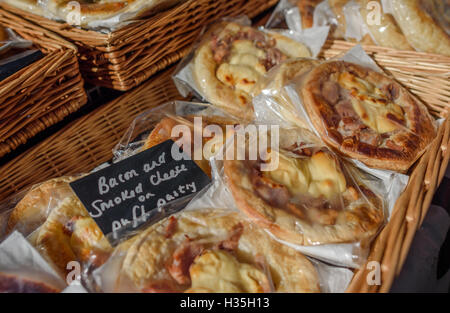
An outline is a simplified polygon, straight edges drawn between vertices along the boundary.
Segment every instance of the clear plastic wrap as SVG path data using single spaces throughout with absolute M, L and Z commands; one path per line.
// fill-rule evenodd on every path
M 174 101 L 162 105 L 142 113 L 134 120 L 120 141 L 113 150 L 114 157 L 113 161 L 117 162 L 121 160 L 160 143 L 166 140 L 171 139 L 183 146 L 188 148 L 183 151 L 190 156 L 194 156 L 194 160 L 201 169 L 210 176 L 209 158 L 213 156 L 215 151 L 219 150 L 227 136 L 227 125 L 232 126 L 238 123 L 236 119 L 221 111 L 214 107 L 205 104 L 179 101 Z M 189 128 L 190 135 L 186 139 L 192 142 L 182 142 L 184 128 L 179 130 L 176 129 L 177 125 Z
M 12 232 L 4 241 L 0 243 L 0 293 L 54 293 L 62 291 L 66 285 L 65 281 L 61 279 L 57 273 L 41 256 L 19 232 Z
M 70 25 L 105 32 L 110 32 L 127 24 L 152 15 L 172 7 L 187 0 L 154 0 L 150 1 L 146 0 L 126 1 L 128 0 L 118 1 L 104 1 L 100 3 L 87 1 L 75 1 L 67 0 L 63 1 L 49 0 L 1 0 L 8 4 L 31 13 L 43 16 L 47 18 L 59 21 L 63 21 Z
M 322 1 L 308 0 L 306 1 L 282 0 L 265 26 L 272 27 L 280 25 L 286 25 L 290 29 L 297 31 L 313 28 L 325 25 L 330 25 L 332 37 L 365 44 L 374 44 L 401 50 L 413 50 L 393 16 L 389 10 L 390 6 L 386 9 L 385 1 L 378 0 L 374 1 L 368 0 L 326 0 Z
M 295 31 L 301 31 L 311 28 L 323 26 L 333 26 L 334 30 L 338 24 L 337 18 L 331 9 L 327 0 L 281 0 L 278 4 L 265 26 L 268 28 L 288 28 Z
M 277 240 L 308 255 L 339 266 L 357 267 L 365 261 L 370 243 L 388 218 L 388 187 L 386 182 L 360 170 L 348 162 L 344 161 L 323 145 L 321 141 L 309 131 L 300 128 L 278 129 L 279 133 L 274 135 L 275 128 L 266 134 L 261 133 L 256 137 L 251 135 L 243 142 L 239 138 L 245 134 L 237 132 L 233 144 L 227 143 L 222 162 L 218 159 L 216 167 L 232 194 L 237 207 L 258 225 L 264 228 Z M 257 145 L 260 149 L 256 157 L 252 151 Z M 268 148 L 261 148 L 262 144 L 267 142 Z M 238 152 L 245 147 L 245 152 Z
M 338 58 L 323 62 L 309 71 L 303 71 L 278 93 L 284 101 L 279 101 L 270 95 L 273 91 L 264 91 L 254 99 L 256 121 L 266 122 L 274 117 L 286 121 L 284 111 L 279 108 L 289 102 L 289 109 L 294 116 L 287 119 L 297 125 L 311 129 L 330 147 L 349 158 L 362 162 L 368 167 L 405 173 L 420 156 L 436 135 L 436 123 L 423 104 L 392 78 L 385 74 L 365 52 L 361 47 L 357 46 Z M 275 68 L 269 77 L 280 75 Z
M 116 248 L 111 258 L 100 268 L 94 271 L 93 275 L 98 287 L 105 292 L 317 292 L 343 292 L 354 274 L 348 269 L 333 267 L 314 260 L 309 260 L 300 253 L 275 241 L 262 229 L 248 220 L 242 213 L 235 209 L 230 195 L 223 185 L 215 180 L 215 184 L 197 195 L 184 210 L 150 226 L 134 237 L 124 242 Z M 249 275 L 255 278 L 249 280 Z
M 72 176 L 53 179 L 34 186 L 29 190 L 22 193 L 20 197 L 15 196 L 15 201 L 7 201 L 8 210 L 3 212 L 5 234 L 8 235 L 14 231 L 18 231 L 25 236 L 29 242 L 52 266 L 63 280 L 66 281 L 66 276 L 70 271 L 66 266 L 73 261 L 83 263 L 87 262 L 91 252 L 95 251 L 98 256 L 106 257 L 112 248 L 108 241 L 72 190 L 68 184 L 82 176 Z M 98 259 L 99 264 L 104 261 Z M 15 205 L 19 197 L 20 199 Z
M 319 53 L 328 33 L 327 27 L 310 32 L 299 33 L 287 30 L 272 30 L 251 28 L 249 19 L 245 17 L 234 19 L 225 19 L 220 22 L 205 28 L 190 54 L 181 62 L 174 76 L 174 80 L 181 94 L 185 96 L 192 92 L 204 101 L 216 106 L 243 121 L 251 121 L 253 117 L 251 102 L 251 91 L 259 79 L 271 68 L 285 59 L 299 57 L 314 57 Z
M 19 59 L 38 50 L 35 49 L 28 49 L 32 47 L 32 42 L 24 39 L 16 34 L 15 32 L 8 28 L 4 28 L 0 26 L 0 66 L 1 66 Z M 26 52 L 22 50 L 27 49 Z
M 24 39 L 16 34 L 15 32 L 8 28 L 0 27 L 0 55 L 2 55 L 12 48 L 16 48 L 21 49 L 29 48 L 32 46 L 32 42 Z
M 193 195 L 179 197 L 154 210 L 150 211 L 151 215 L 144 221 L 137 221 L 135 226 L 121 228 L 117 233 L 104 235 L 102 231 L 75 194 L 69 184 L 86 175 L 56 178 L 36 185 L 0 204 L 0 238 L 5 236 L 16 230 L 26 236 L 28 240 L 55 269 L 63 280 L 70 271 L 67 266 L 72 260 L 80 263 L 87 283 L 89 283 L 89 273 L 106 261 L 112 250 L 111 242 L 117 236 L 128 236 L 142 225 L 158 220 L 184 207 Z M 114 161 L 118 162 L 170 139 L 183 146 L 183 152 L 195 158 L 200 148 L 200 158 L 194 160 L 204 172 L 210 175 L 209 157 L 218 151 L 226 138 L 226 124 L 232 125 L 236 122 L 223 113 L 209 106 L 183 102 L 170 102 L 145 112 L 136 118 L 114 151 Z M 177 125 L 187 127 L 190 136 L 186 137 L 183 129 L 178 133 L 172 135 Z M 209 150 L 203 149 L 210 141 Z M 194 141 L 199 140 L 198 148 Z M 222 138 L 220 142 L 215 138 Z M 210 140 L 217 140 L 211 144 Z M 215 130 L 221 133 L 216 135 Z
M 362 21 L 366 26 L 375 44 L 400 50 L 414 50 L 409 43 L 392 15 L 384 10 L 382 4 L 383 1 L 360 0 L 359 2 Z
M 303 31 L 309 29 L 314 29 L 320 27 L 327 26 L 331 28 L 330 33 L 332 37 L 340 39 L 346 38 L 346 22 L 345 7 L 349 0 L 281 0 L 266 25 L 267 28 L 282 27 L 286 24 L 289 29 L 296 31 Z
M 427 1 L 409 0 L 394 0 L 390 1 L 382 1 L 384 10 L 393 15 L 396 23 L 405 36 L 408 43 L 418 51 L 441 54 L 450 56 L 450 5 L 448 1 L 444 0 L 431 0 Z

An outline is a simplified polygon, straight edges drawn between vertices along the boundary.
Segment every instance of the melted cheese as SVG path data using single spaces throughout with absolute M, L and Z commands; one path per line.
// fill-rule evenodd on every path
M 332 156 L 327 153 L 319 152 L 308 158 L 293 158 L 272 150 L 270 153 L 270 158 L 279 156 L 279 165 L 277 169 L 273 171 L 263 173 L 275 181 L 286 186 L 292 195 L 304 194 L 307 193 L 315 197 L 325 196 L 326 198 L 330 198 L 337 193 L 346 191 L 346 181 L 344 176 L 337 166 L 335 161 Z
M 269 284 L 268 280 L 265 274 L 254 266 L 245 263 L 241 263 L 233 256 L 229 253 L 222 250 L 209 250 L 197 257 L 196 258 L 190 268 L 190 274 L 192 283 L 191 288 L 185 292 L 206 292 L 229 293 L 250 293 L 267 291 Z
M 263 64 L 261 64 L 259 60 L 265 57 L 265 52 L 262 50 L 255 47 L 253 41 L 247 40 L 237 40 L 232 43 L 231 53 L 229 59 L 229 63 L 222 63 L 217 70 L 216 75 L 219 80 L 226 85 L 243 91 L 249 93 L 261 76 L 265 74 L 266 70 Z
M 380 89 L 369 83 L 347 72 L 345 72 L 339 75 L 339 82 L 341 86 L 349 91 L 353 108 L 365 125 L 379 133 L 384 133 L 393 131 L 401 127 L 398 123 L 396 123 L 387 117 L 389 113 L 399 120 L 404 120 L 402 108 L 387 98 Z
M 254 55 L 258 58 L 265 58 L 266 54 L 265 53 L 262 49 L 260 49 L 255 46 L 253 41 L 244 39 L 242 40 L 236 40 L 232 43 L 231 56 L 239 54 L 250 54 Z
M 242 90 L 249 93 L 253 87 L 260 76 L 255 70 L 251 68 L 246 66 L 224 63 L 219 66 L 216 74 L 219 80 L 226 85 Z

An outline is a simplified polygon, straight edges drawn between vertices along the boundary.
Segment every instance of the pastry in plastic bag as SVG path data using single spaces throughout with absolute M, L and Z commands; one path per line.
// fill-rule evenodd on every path
M 324 141 L 334 149 L 351 158 L 361 161 L 370 167 L 393 170 L 401 172 L 407 171 L 433 139 L 436 133 L 434 122 L 425 106 L 414 97 L 403 87 L 390 77 L 365 67 L 344 61 L 332 61 L 321 64 L 309 73 L 297 84 L 296 89 L 302 100 L 311 122 Z
M 193 76 L 201 92 L 209 102 L 223 109 L 233 115 L 246 120 L 252 120 L 252 112 L 250 92 L 259 79 L 272 67 L 289 58 L 308 57 L 312 54 L 306 46 L 285 36 L 271 32 L 265 33 L 249 26 L 245 26 L 234 22 L 223 22 L 213 26 L 206 34 L 197 48 L 193 61 Z
M 284 94 L 283 88 L 290 83 L 294 78 L 310 71 L 316 66 L 320 64 L 320 61 L 312 59 L 293 59 L 284 62 L 276 67 L 272 68 L 256 85 L 253 91 L 255 97 L 262 93 L 263 93 L 265 98 L 271 97 L 271 109 L 280 117 L 285 120 L 290 122 L 295 126 L 308 127 L 303 118 L 299 118 L 297 114 L 293 114 L 297 109 L 293 104 L 293 102 L 288 100 Z M 259 114 L 264 113 L 255 109 L 255 114 Z M 256 103 L 254 100 L 254 107 Z
M 368 9 L 368 5 L 374 0 L 359 0 L 360 6 L 361 6 L 360 13 L 377 45 L 388 47 L 401 50 L 414 50 L 408 42 L 394 18 L 391 14 L 385 12 L 381 12 L 379 23 L 376 21 L 368 22 L 369 20 L 371 11 Z M 381 7 L 380 1 L 376 1 L 380 7 Z
M 18 8 L 34 14 L 61 20 L 71 23 L 75 22 L 79 26 L 89 26 L 90 23 L 105 21 L 112 18 L 116 18 L 117 22 L 144 17 L 159 12 L 185 0 L 122 0 L 117 1 L 111 0 L 91 1 L 51 0 L 5 0 L 5 2 Z
M 46 282 L 25 277 L 21 275 L 16 275 L 8 273 L 0 273 L 0 293 L 56 293 L 61 292 L 61 289 Z
M 173 292 L 268 292 L 272 291 L 285 292 L 319 292 L 319 283 L 316 270 L 310 261 L 300 253 L 275 241 L 263 230 L 253 225 L 237 211 L 222 210 L 209 210 L 185 211 L 167 218 L 149 227 L 140 234 L 118 246 L 115 255 L 120 257 L 120 269 L 116 279 L 112 282 L 112 286 L 107 286 L 103 283 L 102 287 L 108 291 Z M 106 280 L 115 275 L 107 271 L 103 275 Z M 114 261 L 114 255 L 109 261 Z
M 299 10 L 299 12 L 301 16 L 302 25 L 302 29 L 305 29 L 313 27 L 314 23 L 314 11 L 317 5 L 323 1 L 324 0 L 299 0 L 301 1 L 297 1 L 297 6 Z
M 346 21 L 344 11 L 344 6 L 350 1 L 348 0 L 328 0 L 329 5 L 331 9 L 335 16 L 337 22 L 336 27 L 333 33 L 333 37 L 338 38 L 345 38 L 346 28 Z
M 94 250 L 99 258 L 92 262 L 101 264 L 110 251 L 111 246 L 85 208 L 70 188 L 69 183 L 75 180 L 75 177 L 63 177 L 61 178 L 53 179 L 32 188 L 16 206 L 10 215 L 7 226 L 7 232 L 17 230 L 25 235 L 29 235 L 29 240 L 46 259 L 54 265 L 63 278 L 67 272 L 67 264 L 72 261 L 86 262 Z
M 443 27 L 439 24 L 443 20 L 448 22 L 450 19 L 450 4 L 445 0 L 392 0 L 391 5 L 394 17 L 405 35 L 409 43 L 416 49 L 423 52 L 436 53 L 450 56 L 450 34 L 446 32 L 445 23 Z
M 224 162 L 224 171 L 226 180 L 230 188 L 237 206 L 257 224 L 268 230 L 278 238 L 290 243 L 305 246 L 336 243 L 367 242 L 375 235 L 384 221 L 384 205 L 382 199 L 359 179 L 357 170 L 340 160 L 308 132 L 300 129 L 280 129 L 279 138 L 279 148 L 268 148 L 265 155 L 258 157 L 255 161 L 249 158 L 250 142 L 246 147 L 246 158 L 242 160 L 227 158 Z M 271 163 L 276 165 L 269 169 L 262 167 Z
M 15 7 L 27 12 L 38 15 L 44 16 L 45 14 L 43 8 L 39 5 L 39 1 L 37 0 L 3 0 L 1 1 Z
M 237 122 L 226 118 L 201 116 L 198 116 L 199 120 L 201 117 L 201 124 L 199 125 L 201 129 L 195 130 L 195 126 L 194 121 L 195 116 L 189 116 L 185 117 L 177 116 L 169 116 L 164 118 L 157 124 L 144 143 L 143 149 L 148 149 L 170 139 L 175 141 L 184 147 L 189 147 L 189 149 L 185 149 L 184 152 L 191 157 L 198 166 L 209 176 L 211 176 L 211 169 L 208 158 L 204 155 L 203 151 L 195 151 L 195 149 L 203 149 L 208 142 L 215 137 L 206 137 L 202 136 L 203 129 L 209 125 L 215 125 L 221 128 L 222 134 L 226 134 L 226 125 L 232 125 Z M 174 127 L 184 125 L 190 128 L 191 136 L 188 137 L 181 137 L 182 133 L 173 134 Z M 202 145 L 198 147 L 195 147 L 194 142 L 195 131 L 202 137 Z M 211 155 L 222 147 L 223 141 L 219 142 L 215 142 L 211 147 Z M 196 152 L 201 152 L 201 159 L 192 158 L 197 154 Z M 187 142 L 179 142 L 184 139 L 189 141 Z M 222 140 L 226 140 L 226 136 L 224 136 Z

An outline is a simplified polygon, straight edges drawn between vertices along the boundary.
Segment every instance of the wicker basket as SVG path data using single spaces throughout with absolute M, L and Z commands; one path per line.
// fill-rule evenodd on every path
M 87 102 L 87 98 L 83 86 L 76 55 L 77 50 L 75 46 L 49 31 L 37 27 L 28 22 L 24 21 L 18 28 L 16 24 L 14 30 L 24 38 L 30 40 L 44 53 L 44 57 L 8 77 L 0 82 L 0 158 L 42 131 L 78 109 Z M 6 27 L 12 27 L 10 21 L 16 18 L 13 14 L 0 10 L 0 24 Z
M 0 167 L 1 176 L 0 185 L 0 200 L 31 185 L 51 178 L 71 174 L 89 172 L 96 166 L 110 160 L 112 156 L 112 149 L 118 142 L 135 117 L 146 109 L 156 106 L 168 101 L 181 98 L 171 79 L 172 68 L 170 72 L 166 71 L 156 76 L 149 81 L 111 102 L 96 109 L 92 112 L 72 122 L 53 135 L 47 138 L 24 153 Z
M 438 134 L 432 144 L 410 172 L 410 182 L 396 203 L 390 221 L 378 236 L 373 244 L 366 264 L 355 275 L 347 291 L 352 292 L 388 292 L 392 285 L 394 278 L 400 273 L 416 231 L 422 224 L 435 192 L 444 176 L 449 162 L 450 150 L 450 113 L 450 57 L 440 55 L 397 50 L 375 46 L 364 46 L 364 50 L 370 54 L 378 64 L 388 71 L 426 104 L 430 112 L 437 117 L 446 118 L 439 129 Z M 323 56 L 327 58 L 333 57 L 351 48 L 354 44 L 343 41 L 328 41 L 323 51 Z M 378 262 L 381 267 L 381 285 L 369 285 L 366 280 L 373 268 L 367 264 L 374 261 Z
M 275 5 L 279 0 L 189 0 L 171 9 L 144 20 L 133 23 L 107 34 L 94 31 L 81 29 L 57 22 L 26 12 L 5 4 L 0 4 L 4 9 L 14 13 L 18 16 L 11 21 L 12 28 L 20 27 L 22 20 L 27 19 L 62 36 L 78 45 L 80 56 L 80 67 L 85 80 L 93 84 L 124 91 L 138 85 L 157 72 L 176 62 L 187 54 L 192 43 L 196 38 L 204 25 L 225 16 L 247 15 L 252 18 Z
M 428 105 L 434 116 L 447 116 L 445 122 L 440 126 L 438 135 L 428 150 L 419 160 L 411 171 L 410 183 L 395 205 L 394 211 L 390 221 L 374 242 L 368 260 L 381 263 L 382 277 L 381 286 L 368 286 L 366 279 L 368 272 L 364 266 L 355 275 L 348 289 L 349 292 L 385 292 L 389 290 L 395 277 L 402 267 L 415 232 L 422 222 L 435 192 L 443 177 L 449 161 L 450 151 L 450 120 L 448 116 L 450 99 L 448 84 L 450 69 L 448 61 L 437 56 L 414 53 L 410 54 L 377 47 L 364 47 L 372 53 L 380 65 L 387 67 L 396 77 L 410 87 L 419 97 L 432 101 Z M 4 175 L 0 185 L 0 199 L 20 190 L 31 184 L 39 182 L 52 177 L 88 171 L 112 157 L 111 150 L 118 141 L 135 115 L 148 108 L 179 97 L 170 77 L 171 73 L 166 71 L 153 78 L 148 82 L 105 106 L 98 109 L 81 119 L 74 122 L 30 150 L 22 156 L 0 167 L 0 171 Z M 333 56 L 349 48 L 346 43 L 334 42 L 324 53 L 328 56 Z M 433 71 L 434 75 L 422 74 L 428 70 Z

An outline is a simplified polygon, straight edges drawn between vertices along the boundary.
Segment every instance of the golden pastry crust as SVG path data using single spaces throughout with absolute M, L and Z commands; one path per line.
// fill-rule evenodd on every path
M 194 129 L 194 116 L 183 117 L 175 116 L 173 117 L 165 117 L 156 125 L 144 143 L 143 150 L 148 149 L 170 139 L 174 141 L 179 141 L 182 137 L 172 136 L 172 129 L 178 125 L 186 125 L 191 131 L 190 143 L 186 142 L 184 146 L 189 146 L 191 147 L 189 151 L 184 152 L 191 156 L 195 154 L 193 143 Z M 224 136 L 226 135 L 226 125 L 235 125 L 237 122 L 227 118 L 219 117 L 213 117 L 201 116 L 202 120 L 202 127 L 204 128 L 209 125 L 216 125 L 220 127 Z M 202 160 L 193 160 L 207 175 L 211 177 L 211 169 L 209 161 L 202 153 Z M 201 150 L 211 138 L 203 138 L 202 135 L 203 142 Z M 201 129 L 203 135 L 203 128 L 202 130 Z
M 67 264 L 72 261 L 88 262 L 90 255 L 96 254 L 100 255 L 95 262 L 97 266 L 105 260 L 100 260 L 100 256 L 106 256 L 111 250 L 110 244 L 82 204 L 70 188 L 69 183 L 75 180 L 75 177 L 63 177 L 48 181 L 40 185 L 33 187 L 17 205 L 13 211 L 8 221 L 7 228 L 8 233 L 16 229 L 26 234 L 33 232 L 30 237 L 31 242 L 45 258 L 53 264 L 63 278 L 68 271 Z
M 85 0 L 83 1 L 77 1 L 80 6 L 80 26 L 85 26 L 90 23 L 111 18 L 119 14 L 129 14 L 128 19 L 134 18 L 138 18 L 150 15 L 171 7 L 184 0 L 125 0 L 117 1 L 109 0 L 91 1 Z M 36 0 L 7 0 L 8 3 L 19 8 L 38 15 L 46 15 L 51 14 L 56 18 L 63 20 L 70 23 L 70 18 L 73 8 L 70 4 L 71 0 L 50 0 L 46 2 L 45 11 L 38 5 Z
M 31 233 L 44 223 L 52 208 L 64 199 L 73 195 L 73 193 L 69 185 L 69 183 L 75 180 L 75 177 L 62 177 L 60 178 L 52 179 L 32 187 L 15 207 L 10 216 L 7 225 L 6 232 L 9 233 L 16 229 L 26 236 Z
M 41 6 L 39 6 L 37 0 L 3 0 L 3 2 L 22 10 L 31 13 L 38 15 L 44 16 L 45 12 L 43 10 Z
M 397 22 L 410 44 L 416 49 L 423 52 L 436 53 L 450 56 L 450 35 L 441 27 L 437 21 L 441 18 L 435 15 L 441 15 L 445 14 L 444 12 L 435 10 L 436 5 L 434 5 L 432 0 L 392 0 L 392 4 L 393 14 Z
M 193 244 L 200 242 L 207 246 L 215 243 L 219 240 L 227 238 L 234 230 L 237 225 L 241 225 L 242 229 L 234 250 L 231 254 L 239 262 L 245 264 L 255 264 L 255 257 L 263 256 L 272 277 L 275 291 L 280 292 L 319 292 L 317 273 L 313 265 L 300 253 L 275 241 L 263 230 L 252 225 L 237 212 L 226 210 L 207 210 L 205 211 L 184 211 L 171 218 L 167 218 L 152 226 L 132 240 L 131 244 L 124 242 L 126 254 L 122 267 L 122 279 L 128 279 L 139 289 L 145 289 L 155 281 L 161 281 L 161 278 L 168 275 L 167 265 L 175 251 L 186 242 L 186 235 Z M 176 226 L 169 236 L 166 231 L 175 218 Z M 196 277 L 192 277 L 199 269 L 198 265 L 191 268 L 191 277 L 194 282 Z M 194 292 L 189 286 L 178 287 L 178 291 Z M 217 250 L 207 248 L 205 252 L 226 251 L 221 249 Z M 220 284 L 212 284 L 220 289 Z M 203 258 L 202 263 L 209 263 Z
M 309 245 L 352 242 L 368 240 L 375 235 L 384 220 L 384 213 L 381 199 L 361 183 L 355 182 L 355 177 L 351 178 L 338 159 L 330 152 L 316 143 L 311 146 L 310 141 L 299 142 L 299 138 L 306 138 L 296 130 L 292 129 L 280 131 L 280 142 L 279 163 L 276 169 L 266 172 L 260 170 L 260 161 L 238 160 L 224 160 L 224 172 L 235 201 L 239 209 L 246 213 L 255 223 L 268 230 L 282 240 L 299 245 Z
M 297 1 L 297 6 L 299 10 L 301 17 L 302 25 L 302 29 L 305 29 L 313 27 L 314 23 L 314 11 L 317 5 L 323 1 L 324 0 L 299 0 L 301 1 Z
M 245 120 L 252 120 L 253 114 L 250 92 L 259 79 L 271 68 L 287 58 L 307 57 L 311 55 L 309 50 L 303 45 L 287 37 L 274 33 L 264 33 L 253 28 L 235 23 L 222 22 L 215 25 L 207 32 L 195 52 L 193 63 L 193 74 L 196 84 L 207 100 L 214 105 L 219 107 L 231 114 Z
M 406 38 L 403 34 L 400 28 L 391 14 L 386 13 L 382 13 L 380 19 L 380 24 L 373 24 L 366 22 L 367 27 L 368 27 L 371 34 L 374 38 L 377 44 L 381 46 L 388 47 L 400 50 L 414 50 L 408 42 Z M 361 9 L 360 10 L 361 15 L 364 21 L 368 20 L 370 12 L 367 8 L 369 3 L 374 0 L 360 0 Z M 381 6 L 380 0 L 376 2 Z
M 45 283 L 41 281 L 37 281 L 29 279 L 15 275 L 3 273 L 0 272 L 0 293 L 57 293 L 62 291 L 58 288 L 53 286 Z
M 331 32 L 334 38 L 341 39 L 345 39 L 352 42 L 357 40 L 346 38 L 347 27 L 347 23 L 345 15 L 344 8 L 350 0 L 328 0 L 330 7 L 336 18 L 337 24 L 332 28 Z M 375 44 L 373 40 L 369 34 L 366 34 L 358 43 L 369 45 L 373 45 Z
M 336 38 L 341 39 L 345 38 L 346 28 L 346 21 L 343 8 L 349 1 L 350 0 L 328 0 L 330 7 L 334 14 L 336 18 L 337 22 L 335 29 L 333 29 L 333 37 Z
M 302 97 L 304 106 L 312 123 L 324 141 L 335 150 L 349 157 L 360 161 L 371 167 L 406 172 L 436 135 L 436 131 L 433 119 L 424 105 L 414 98 L 407 90 L 394 80 L 387 76 L 355 64 L 342 61 L 331 61 L 318 66 L 305 77 L 299 91 Z

